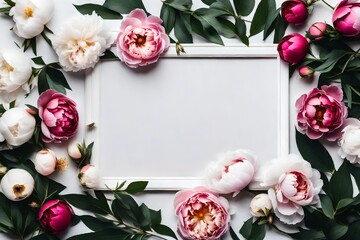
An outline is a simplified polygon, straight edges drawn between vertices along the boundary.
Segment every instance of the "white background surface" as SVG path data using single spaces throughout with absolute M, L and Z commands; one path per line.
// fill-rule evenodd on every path
M 156 209 L 162 209 L 163 219 L 163 223 L 171 227 L 176 231 L 176 218 L 174 214 L 172 205 L 174 192 L 148 192 L 137 197 L 140 202 L 144 202 L 150 207 Z M 77 103 L 80 116 L 82 121 L 78 133 L 73 140 L 78 141 L 82 141 L 85 129 L 84 122 L 84 73 L 66 73 L 66 76 L 73 90 L 68 92 L 68 96 L 74 99 Z M 294 139 L 294 128 L 296 114 L 293 106 L 296 99 L 302 94 L 307 92 L 312 88 L 316 86 L 316 82 L 305 82 L 295 73 L 290 82 L 290 126 L 291 152 L 297 153 L 297 151 Z M 74 15 L 79 14 L 71 4 L 82 4 L 92 2 L 103 3 L 99 1 L 81 0 L 69 0 L 55 1 L 55 16 L 48 26 L 53 30 L 66 19 Z M 244 192 L 239 194 L 236 198 L 231 199 L 231 206 L 237 210 L 236 214 L 232 217 L 231 225 L 237 233 L 244 221 L 250 217 L 248 210 L 248 206 L 252 196 Z M 70 163 L 67 170 L 60 173 L 56 173 L 53 178 L 68 187 L 63 193 L 81 192 L 82 190 L 78 185 L 76 168 L 74 164 Z M 9 30 L 13 25 L 12 20 L 1 16 L 0 21 L 0 49 L 11 47 L 15 47 L 14 42 L 15 41 L 21 44 L 22 40 L 18 38 Z M 288 29 L 288 33 L 298 31 L 303 34 L 308 25 L 316 21 L 324 21 L 331 23 L 332 10 L 320 2 L 315 5 L 313 14 L 310 17 L 304 27 Z M 41 40 L 38 43 L 38 55 L 44 57 L 45 62 L 49 63 L 58 60 L 50 47 Z M 148 11 L 156 16 L 160 14 L 161 0 L 143 0 Z M 72 228 L 62 235 L 63 240 L 76 233 L 87 231 L 84 225 L 80 224 Z M 55 150 L 58 156 L 66 156 L 66 150 L 67 143 L 60 145 L 50 145 L 49 147 Z M 268 231 L 265 239 L 275 239 L 279 240 L 287 238 L 272 231 Z M 24 101 L 36 105 L 37 91 L 34 91 L 32 95 Z M 261 34 L 250 39 L 251 44 L 255 44 L 263 43 Z M 119 21 L 108 21 L 108 24 L 112 26 L 116 29 L 119 25 Z M 194 9 L 202 5 L 200 0 L 194 0 Z M 225 40 L 226 43 L 240 43 L 240 40 Z M 335 5 L 339 1 L 333 0 L 329 0 L 330 4 Z M 264 112 L 264 125 L 267 125 L 267 117 Z M 258 131 L 257 126 L 253 126 L 253 131 Z M 111 96 L 116 104 L 116 96 Z M 266 41 L 271 44 L 271 37 Z M 116 157 L 116 150 L 111 154 Z M 336 149 L 334 147 L 331 152 L 335 153 Z M 228 235 L 223 239 L 231 239 Z M 29 50 L 27 53 L 31 56 L 33 56 Z M 339 159 L 333 153 L 335 159 Z M 278 5 L 282 2 L 278 0 Z M 258 71 L 258 69 L 253 69 L 253 71 Z M 5 239 L 5 235 L 0 238 Z

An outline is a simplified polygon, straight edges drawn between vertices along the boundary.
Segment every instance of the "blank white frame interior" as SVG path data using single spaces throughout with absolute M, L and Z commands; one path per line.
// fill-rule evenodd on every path
M 91 161 L 99 168 L 101 180 L 99 189 L 114 188 L 118 183 L 142 180 L 149 181 L 147 190 L 176 190 L 203 185 L 203 172 L 209 162 L 217 159 L 217 154 L 238 148 L 250 148 L 256 152 L 259 158 L 258 165 L 277 157 L 286 157 L 289 152 L 289 91 L 288 66 L 280 60 L 275 45 L 245 46 L 221 46 L 205 44 L 189 44 L 184 46 L 186 53 L 177 57 L 174 45 L 162 56 L 158 63 L 143 68 L 131 69 L 118 61 L 101 62 L 92 71 L 87 73 L 85 88 L 86 102 L 86 124 L 95 123 L 94 128 L 86 132 L 86 143 L 95 142 Z M 251 187 L 258 189 L 257 178 Z

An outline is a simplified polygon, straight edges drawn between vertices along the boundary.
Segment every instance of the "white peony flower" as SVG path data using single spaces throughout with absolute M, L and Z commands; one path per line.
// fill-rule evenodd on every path
M 248 150 L 239 149 L 235 151 L 230 151 L 222 154 L 218 156 L 218 161 L 211 163 L 208 168 L 206 176 L 208 188 L 211 190 L 221 194 L 226 194 L 234 192 L 234 196 L 237 194 L 250 183 L 254 175 L 255 169 L 255 164 L 256 158 L 252 152 Z
M 37 153 L 33 162 L 34 162 L 35 168 L 37 172 L 44 176 L 47 176 L 54 172 L 56 170 L 57 160 L 55 153 L 52 150 L 48 149 L 43 149 L 45 150 L 41 150 Z
M 344 159 L 345 158 L 352 163 L 360 163 L 360 121 L 357 119 L 353 118 L 349 118 L 344 121 L 345 128 L 342 130 L 343 134 L 342 137 L 339 139 L 338 144 L 340 148 L 338 152 L 340 156 Z
M 15 23 L 13 30 L 18 36 L 26 39 L 30 39 L 40 34 L 44 30 L 44 26 L 49 22 L 53 15 L 54 9 L 54 4 L 52 0 L 18 0 L 13 2 L 15 2 L 15 6 L 11 8 L 10 12 L 10 16 L 12 16 Z
M 316 170 L 311 168 L 310 163 L 306 161 L 299 156 L 291 153 L 286 159 L 275 159 L 266 166 L 264 173 L 262 186 L 272 187 L 267 191 L 272 204 L 275 215 L 283 222 L 287 224 L 297 224 L 303 220 L 304 216 L 303 206 L 318 204 L 319 199 L 318 195 L 323 185 L 323 182 L 320 177 L 320 173 Z
M 272 208 L 271 200 L 270 200 L 268 195 L 264 193 L 262 193 L 257 195 L 251 200 L 250 205 L 250 212 L 252 216 L 257 217 L 261 217 L 269 215 L 270 211 Z
M 61 27 L 54 32 L 53 46 L 59 58 L 60 63 L 65 71 L 77 71 L 92 67 L 99 61 L 99 57 L 103 55 L 106 49 L 110 47 L 113 41 L 110 31 L 104 28 L 104 23 L 103 19 L 94 13 L 91 15 L 82 15 L 71 18 L 66 22 L 61 24 Z
M 11 146 L 19 146 L 25 143 L 30 140 L 33 135 L 35 129 L 36 121 L 33 115 L 30 114 L 25 108 L 16 107 L 6 111 L 0 118 L 0 141 L 5 141 Z
M 97 168 L 93 165 L 89 164 L 81 168 L 80 173 L 79 171 L 78 178 L 79 180 L 81 185 L 87 188 L 94 188 L 98 186 L 99 178 L 98 172 Z
M 21 50 L 16 48 L 12 48 L 0 52 L 0 93 L 1 99 L 7 102 L 10 102 L 14 100 L 20 95 L 24 95 L 30 91 L 29 87 L 28 82 L 32 74 L 32 70 L 31 59 Z
M 2 189 L 3 194 L 10 200 L 15 201 L 19 201 L 24 199 L 28 197 L 32 194 L 34 187 L 35 182 L 34 181 L 33 177 L 25 170 L 21 169 L 11 169 L 5 174 L 1 180 L 0 184 Z

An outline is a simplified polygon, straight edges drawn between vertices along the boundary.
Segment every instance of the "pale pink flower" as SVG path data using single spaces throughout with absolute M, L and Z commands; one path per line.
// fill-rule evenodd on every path
M 309 14 L 308 11 L 306 4 L 301 0 L 287 0 L 282 3 L 281 8 L 281 14 L 283 18 L 287 23 L 291 23 L 295 25 L 295 26 L 303 24 L 306 20 Z
M 275 159 L 268 165 L 264 174 L 264 178 L 262 186 L 271 187 L 268 191 L 268 194 L 272 204 L 275 215 L 283 222 L 287 224 L 297 224 L 303 220 L 304 216 L 303 206 L 318 204 L 319 200 L 318 195 L 322 188 L 323 182 L 320 177 L 320 173 L 316 170 L 311 168 L 310 163 L 306 161 L 299 156 L 291 153 L 287 159 Z
M 347 118 L 344 122 L 344 126 L 342 132 L 342 137 L 339 139 L 338 144 L 340 147 L 338 152 L 342 159 L 346 158 L 350 163 L 354 164 L 359 164 L 360 162 L 360 122 L 358 119 L 352 118 Z
M 337 6 L 335 9 L 332 19 L 334 27 L 341 35 L 349 37 L 358 36 L 360 33 L 360 2 L 356 0 L 342 0 Z
M 78 178 L 80 183 L 83 187 L 90 188 L 90 189 L 93 188 L 97 187 L 99 182 L 99 176 L 97 168 L 94 165 L 88 164 L 81 168 L 81 169 L 78 175 Z
M 255 169 L 255 165 L 256 157 L 251 151 L 239 149 L 235 151 L 229 151 L 218 156 L 218 161 L 210 163 L 208 168 L 206 177 L 207 181 L 207 185 L 209 189 L 220 194 L 225 194 L 232 193 L 237 194 L 250 183 L 254 175 Z
M 57 159 L 55 154 L 52 150 L 48 149 L 43 149 L 36 153 L 33 163 L 34 161 L 35 168 L 37 172 L 44 176 L 47 176 L 54 172 L 56 169 Z
M 301 62 L 305 57 L 307 53 L 309 48 L 309 44 L 307 39 L 303 36 L 302 35 L 297 33 L 293 33 L 285 36 L 281 39 L 277 47 L 277 50 L 281 59 L 291 64 L 292 65 L 294 65 Z
M 118 55 L 121 61 L 131 68 L 136 68 L 139 66 L 143 66 L 154 63 L 158 60 L 160 55 L 169 48 L 170 44 L 169 38 L 166 34 L 160 18 L 155 16 L 151 16 L 147 17 L 146 13 L 141 9 L 135 9 L 122 21 L 119 33 L 116 40 Z
M 271 201 L 268 195 L 269 194 L 262 193 L 257 195 L 251 200 L 250 205 L 250 212 L 252 216 L 257 217 L 261 217 L 268 216 L 272 207 Z
M 324 36 L 324 34 L 327 29 L 327 24 L 323 22 L 316 22 L 310 26 L 308 30 L 308 34 L 310 35 L 311 39 L 317 40 L 321 40 Z
M 302 95 L 296 102 L 296 106 L 298 113 L 297 118 L 298 124 L 298 128 L 301 132 L 306 133 L 309 138 L 314 139 L 318 139 L 324 135 L 329 141 L 336 141 L 341 135 L 341 127 L 347 115 L 347 109 L 344 103 L 341 102 L 343 98 L 343 91 L 338 87 L 333 85 L 331 86 L 322 86 L 321 89 L 315 88 L 307 94 Z
M 201 240 L 212 240 L 217 239 L 227 231 L 229 227 L 230 216 L 228 212 L 228 204 L 227 200 L 212 193 L 207 188 L 196 188 L 191 190 L 184 190 L 179 192 L 175 195 L 174 204 L 175 212 L 178 217 L 178 226 L 180 233 L 184 239 Z
M 66 96 L 53 90 L 47 90 L 41 94 L 38 100 L 39 116 L 42 120 L 41 125 L 42 136 L 42 140 L 47 143 L 51 142 L 55 142 L 59 143 L 72 137 L 76 133 L 78 125 L 79 118 L 75 102 Z

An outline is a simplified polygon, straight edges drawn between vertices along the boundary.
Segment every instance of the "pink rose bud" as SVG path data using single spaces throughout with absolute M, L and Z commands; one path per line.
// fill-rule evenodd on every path
M 34 162 L 35 168 L 37 172 L 44 176 L 47 176 L 54 172 L 56 168 L 57 159 L 55 154 L 52 150 L 48 149 L 43 149 L 45 150 L 41 150 L 37 153 L 33 162 Z
M 268 216 L 270 213 L 270 211 L 272 208 L 271 200 L 270 200 L 268 195 L 264 193 L 262 193 L 257 195 L 251 200 L 250 205 L 250 212 L 252 216 L 257 217 L 261 217 Z
M 337 6 L 335 9 L 332 19 L 334 28 L 342 35 L 348 37 L 358 36 L 360 33 L 360 2 L 352 0 L 342 0 Z
M 288 23 L 294 24 L 295 26 L 303 24 L 307 18 L 309 14 L 308 11 L 306 4 L 301 0 L 287 0 L 282 3 L 281 8 L 281 14 L 284 20 Z
M 303 78 L 309 80 L 313 78 L 315 70 L 308 66 L 303 66 L 299 68 L 299 75 Z
M 160 18 L 155 16 L 151 16 L 147 17 L 146 13 L 141 9 L 135 9 L 124 19 L 123 19 L 120 27 L 120 31 L 117 37 L 116 41 L 118 56 L 123 63 L 132 68 L 136 68 L 139 66 L 143 66 L 157 62 L 161 54 L 169 48 L 170 42 L 168 35 L 166 34 Z
M 230 216 L 227 209 L 229 205 L 227 200 L 212 193 L 207 188 L 197 188 L 190 190 L 184 190 L 175 194 L 174 204 L 175 212 L 178 218 L 178 227 L 183 239 L 215 240 L 219 238 L 228 230 L 229 226 Z
M 341 127 L 347 115 L 347 109 L 345 105 L 342 101 L 343 97 L 343 92 L 338 86 L 327 86 L 323 85 L 321 89 L 315 88 L 307 94 L 302 95 L 296 102 L 296 108 L 298 113 L 297 118 L 298 126 L 298 130 L 306 134 L 311 139 L 318 139 L 324 135 L 329 141 L 335 141 L 341 137 Z
M 309 44 L 307 39 L 303 36 L 297 33 L 292 33 L 294 34 L 290 34 L 283 37 L 278 45 L 277 50 L 282 60 L 283 60 L 293 65 L 300 63 L 305 57 L 307 53 L 309 48 Z
M 88 164 L 81 168 L 81 169 L 78 175 L 78 180 L 79 178 L 80 183 L 83 187 L 90 188 L 94 188 L 98 186 L 99 178 L 98 172 L 96 167 L 90 164 Z
M 66 96 L 51 89 L 44 92 L 40 95 L 38 100 L 39 116 L 42 120 L 41 124 L 42 140 L 47 143 L 54 142 L 59 143 L 70 138 L 76 133 L 78 125 L 79 118 L 75 102 Z
M 40 208 L 39 215 L 38 214 L 41 227 L 44 231 L 50 234 L 57 234 L 62 232 L 68 227 L 70 223 L 72 218 L 73 212 L 72 208 L 65 202 L 60 200 L 49 200 Z
M 327 28 L 327 24 L 323 22 L 317 22 L 313 24 L 312 24 L 309 29 L 308 32 L 309 35 L 312 39 L 317 40 L 321 40 L 324 36 L 324 32 L 325 32 Z

